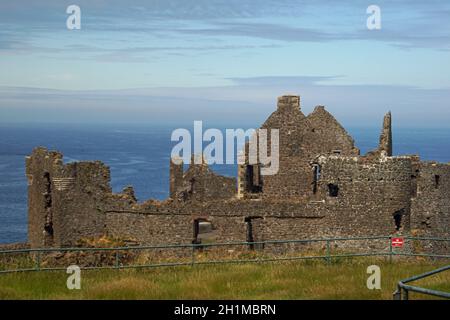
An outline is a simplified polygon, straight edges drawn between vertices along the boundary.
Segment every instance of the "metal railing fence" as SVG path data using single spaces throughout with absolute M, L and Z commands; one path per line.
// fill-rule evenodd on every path
M 100 248 L 91 247 L 87 248 L 74 247 L 70 248 L 40 248 L 12 250 L 0 250 L 0 273 L 35 271 L 66 270 L 67 266 L 74 264 L 79 265 L 81 269 L 108 269 L 149 268 L 175 266 L 187 266 L 228 263 L 251 263 L 296 260 L 323 260 L 330 263 L 341 258 L 364 257 L 374 256 L 387 257 L 391 260 L 395 257 L 416 257 L 445 258 L 450 259 L 450 239 L 445 238 L 417 237 L 403 237 L 405 243 L 403 248 L 395 248 L 392 244 L 392 236 L 369 236 L 365 237 L 351 237 L 285 240 L 274 240 L 249 242 L 204 243 L 196 244 L 181 244 Z M 444 252 L 428 252 L 424 248 L 419 252 L 414 247 L 417 243 L 428 245 L 432 243 L 449 243 L 444 247 Z
M 414 292 L 432 296 L 450 299 L 450 293 L 416 286 L 409 285 L 405 284 L 422 279 L 445 271 L 450 270 L 450 265 L 442 267 L 429 272 L 428 272 L 399 281 L 397 287 L 397 291 L 394 292 L 393 296 L 394 300 L 409 300 L 409 292 Z

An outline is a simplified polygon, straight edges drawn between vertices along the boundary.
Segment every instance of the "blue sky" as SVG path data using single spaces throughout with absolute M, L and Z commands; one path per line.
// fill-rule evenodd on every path
M 309 112 L 315 105 L 323 104 L 346 125 L 379 125 L 384 112 L 392 110 L 395 122 L 404 126 L 448 127 L 450 118 L 450 1 L 342 1 L 320 0 L 312 1 L 274 0 L 259 1 L 227 0 L 104 1 L 56 0 L 17 0 L 0 2 L 0 122 L 164 122 L 182 120 L 222 121 L 231 124 L 250 118 L 261 122 L 275 107 L 276 97 L 285 93 L 301 94 L 304 111 Z M 81 30 L 67 30 L 66 25 L 66 9 L 71 3 L 81 7 Z M 381 8 L 382 30 L 366 29 L 367 7 L 373 3 Z

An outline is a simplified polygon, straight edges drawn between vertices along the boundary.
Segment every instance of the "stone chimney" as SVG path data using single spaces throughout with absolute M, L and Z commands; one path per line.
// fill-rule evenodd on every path
M 387 156 L 392 156 L 393 152 L 392 141 L 392 119 L 391 112 L 388 112 L 385 116 L 383 122 L 382 133 L 381 131 L 379 149 L 381 151 L 385 151 Z
M 300 96 L 294 95 L 285 95 L 278 97 L 277 107 L 279 111 L 285 111 L 300 110 Z
M 183 176 L 184 172 L 183 165 L 184 165 L 182 159 L 178 157 L 174 157 L 170 159 L 170 171 L 170 197 L 173 199 L 176 195 L 177 189 L 182 185 L 183 181 Z

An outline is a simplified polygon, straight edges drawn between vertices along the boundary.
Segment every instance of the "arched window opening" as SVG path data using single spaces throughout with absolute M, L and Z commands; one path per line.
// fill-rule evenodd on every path
M 396 231 L 400 231 L 402 227 L 402 220 L 404 213 L 405 215 L 405 210 L 403 207 L 403 209 L 396 211 L 393 216 L 394 220 L 395 228 Z

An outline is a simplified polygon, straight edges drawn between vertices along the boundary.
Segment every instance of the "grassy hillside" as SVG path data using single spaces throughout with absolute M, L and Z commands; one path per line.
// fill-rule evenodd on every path
M 414 261 L 398 261 L 391 263 L 384 259 L 363 258 L 342 260 L 329 265 L 320 261 L 310 261 L 260 264 L 218 265 L 187 267 L 176 267 L 141 270 L 110 270 L 82 271 L 82 290 L 67 290 L 66 285 L 67 274 L 63 272 L 37 272 L 0 275 L 0 299 L 392 299 L 392 294 L 398 280 L 434 269 L 445 263 L 433 263 L 420 260 Z M 450 271 L 418 282 L 416 284 L 440 290 L 450 291 Z M 381 267 L 382 290 L 369 290 L 366 286 L 367 275 L 366 267 L 374 263 Z M 411 293 L 411 298 L 423 298 L 425 297 Z

